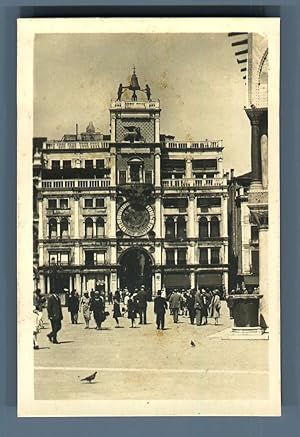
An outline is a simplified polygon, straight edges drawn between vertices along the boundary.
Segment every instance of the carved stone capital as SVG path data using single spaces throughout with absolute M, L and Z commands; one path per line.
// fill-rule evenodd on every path
M 250 222 L 257 225 L 260 229 L 267 229 L 268 227 L 268 209 L 258 209 L 260 210 L 251 209 L 250 212 Z
M 264 115 L 266 110 L 262 108 L 257 108 L 253 106 L 250 108 L 245 108 L 245 111 L 250 121 L 252 127 L 253 126 L 259 126 Z

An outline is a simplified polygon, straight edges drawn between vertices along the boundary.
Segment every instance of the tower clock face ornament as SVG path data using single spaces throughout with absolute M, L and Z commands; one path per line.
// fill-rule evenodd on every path
M 130 236 L 137 237 L 142 236 L 149 232 L 153 228 L 155 221 L 154 211 L 150 205 L 147 205 L 143 207 L 138 209 L 134 207 L 130 202 L 125 202 L 119 209 L 117 215 L 117 222 L 120 229 L 126 234 Z

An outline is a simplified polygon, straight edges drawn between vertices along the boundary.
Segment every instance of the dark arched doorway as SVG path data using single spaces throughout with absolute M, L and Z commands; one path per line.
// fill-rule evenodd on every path
M 120 267 L 120 288 L 122 289 L 126 287 L 131 291 L 134 291 L 135 288 L 138 288 L 142 285 L 144 285 L 146 290 L 150 293 L 152 292 L 152 261 L 151 257 L 147 252 L 147 251 L 141 248 L 131 248 L 124 252 L 121 256 L 119 261 Z

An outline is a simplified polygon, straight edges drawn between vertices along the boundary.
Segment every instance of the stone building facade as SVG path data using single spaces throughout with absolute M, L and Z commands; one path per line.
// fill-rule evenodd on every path
M 130 85 L 126 87 L 119 86 L 117 99 L 110 102 L 110 133 L 105 135 L 95 130 L 93 123 L 89 124 L 85 132 L 65 135 L 59 140 L 35 139 L 33 161 L 34 183 L 34 240 L 36 285 L 45 293 L 76 289 L 80 294 L 85 290 L 100 289 L 113 291 L 126 286 L 131 290 L 143 284 L 154 294 L 160 289 L 207 287 L 228 288 L 228 233 L 227 212 L 228 194 L 227 179 L 223 172 L 222 140 L 175 141 L 174 137 L 162 134 L 160 124 L 160 100 L 152 99 L 149 85 L 143 90 L 139 87 L 137 75 L 133 72 Z

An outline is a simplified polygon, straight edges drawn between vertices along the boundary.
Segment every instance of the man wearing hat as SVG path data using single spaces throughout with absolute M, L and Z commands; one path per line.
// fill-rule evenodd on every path
M 48 317 L 51 323 L 52 331 L 48 334 L 47 335 L 48 339 L 55 344 L 58 344 L 57 338 L 57 334 L 58 332 L 61 328 L 61 322 L 63 318 L 61 303 L 59 296 L 55 293 L 52 293 L 48 299 L 47 308 L 48 313 Z
M 157 295 L 154 300 L 154 312 L 156 315 L 156 319 L 157 329 L 164 329 L 165 319 L 165 312 L 167 308 L 167 303 L 165 298 L 161 296 L 161 290 L 158 290 Z
M 138 307 L 140 318 L 140 324 L 147 324 L 147 293 L 146 293 L 144 285 L 142 285 L 140 290 L 137 294 L 137 299 Z

